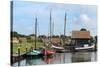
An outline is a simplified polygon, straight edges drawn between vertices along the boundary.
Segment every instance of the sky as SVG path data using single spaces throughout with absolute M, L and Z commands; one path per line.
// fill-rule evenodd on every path
M 25 1 L 14 1 L 13 4 L 13 31 L 17 31 L 18 33 L 27 35 L 32 34 L 34 34 L 35 26 L 35 19 L 37 16 L 38 30 L 38 35 L 49 35 L 50 17 L 50 10 L 51 12 L 52 23 L 54 23 L 54 33 L 52 34 L 57 35 L 63 34 L 64 27 L 64 23 L 65 13 L 66 11 L 66 35 L 71 35 L 71 32 L 74 30 L 80 30 L 81 28 L 85 28 L 90 31 L 91 35 L 95 36 L 96 34 L 97 36 L 97 19 L 98 21 L 97 16 L 97 6 L 93 5 L 85 5 L 75 4 L 71 4 L 55 3 L 51 3 L 41 2 Z

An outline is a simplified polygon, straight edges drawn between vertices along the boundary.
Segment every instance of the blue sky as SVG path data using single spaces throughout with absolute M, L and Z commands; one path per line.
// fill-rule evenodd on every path
M 37 17 L 38 25 L 38 35 L 48 35 L 49 31 L 50 14 L 50 10 L 51 10 L 52 20 L 53 23 L 54 21 L 54 34 L 57 35 L 63 34 L 64 18 L 65 11 L 67 14 L 67 18 L 66 16 L 67 21 L 66 28 L 66 35 L 71 35 L 72 30 L 80 30 L 81 28 L 85 28 L 90 31 L 91 35 L 97 35 L 97 6 L 93 5 L 84 5 L 74 4 L 70 4 L 54 3 L 46 3 L 40 2 L 24 1 L 14 1 L 13 8 L 13 31 L 16 31 L 21 34 L 25 34 L 26 35 L 34 33 L 35 21 L 35 17 Z

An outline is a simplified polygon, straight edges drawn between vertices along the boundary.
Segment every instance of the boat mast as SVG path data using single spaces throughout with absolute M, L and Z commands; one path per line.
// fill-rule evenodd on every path
M 65 45 L 65 40 L 66 28 L 66 13 L 65 11 L 65 15 L 64 24 L 64 38 L 63 45 Z
M 52 33 L 51 26 L 51 21 L 52 23 L 51 19 L 52 21 L 51 14 L 51 9 L 50 11 L 50 45 L 51 43 L 51 31 Z
M 66 13 L 65 11 L 65 15 L 64 24 L 64 38 L 63 41 L 64 39 L 63 43 L 63 47 L 65 44 L 65 40 L 66 28 Z M 65 51 L 64 53 L 64 57 L 63 60 L 65 64 Z
M 53 20 L 52 27 L 52 37 L 54 34 L 54 22 Z
M 36 46 L 37 34 L 37 16 L 35 19 L 35 48 L 36 50 Z

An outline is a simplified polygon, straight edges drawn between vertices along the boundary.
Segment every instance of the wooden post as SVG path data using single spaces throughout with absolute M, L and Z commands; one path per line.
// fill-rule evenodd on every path
M 25 57 L 27 57 L 27 45 L 26 48 L 26 52 Z
M 20 60 L 19 62 L 20 58 L 20 47 L 18 47 L 18 66 L 20 66 Z
M 27 46 L 26 48 L 26 54 L 27 52 Z
M 18 55 L 20 58 L 20 47 L 18 47 Z

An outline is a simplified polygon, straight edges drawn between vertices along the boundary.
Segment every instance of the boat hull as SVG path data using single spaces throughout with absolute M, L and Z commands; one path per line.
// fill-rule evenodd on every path
M 41 56 L 42 55 L 41 51 L 36 50 L 32 50 L 32 51 L 26 53 L 27 56 Z
M 42 53 L 44 55 L 54 55 L 55 53 L 55 51 L 49 50 L 43 50 Z
M 86 51 L 86 52 L 90 51 L 94 51 L 94 49 L 92 48 L 87 48 L 85 49 L 75 49 L 75 51 Z

